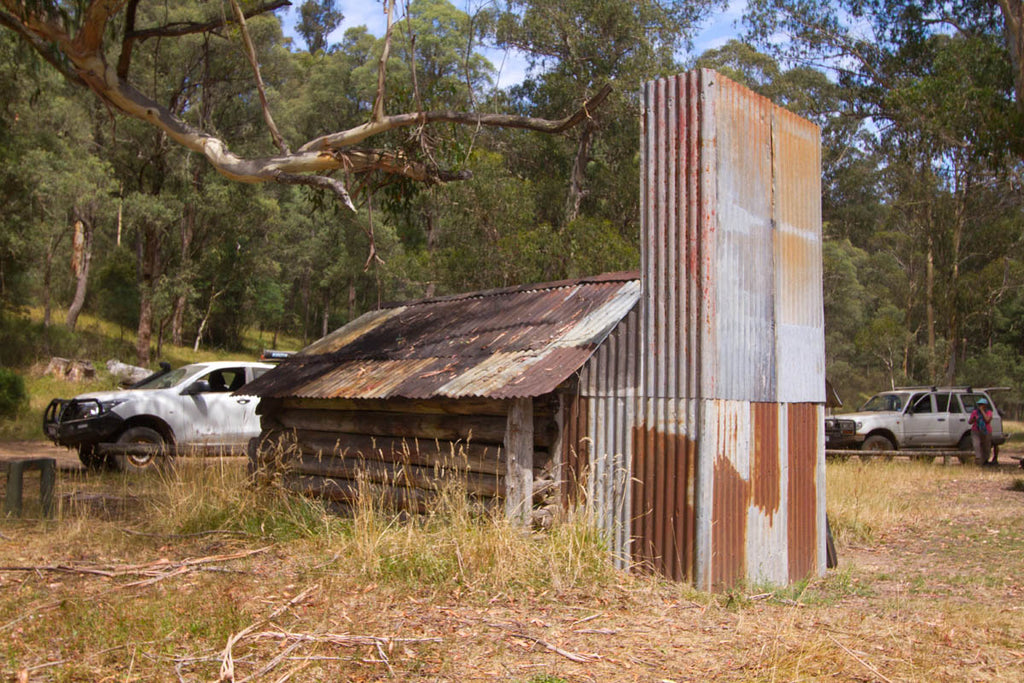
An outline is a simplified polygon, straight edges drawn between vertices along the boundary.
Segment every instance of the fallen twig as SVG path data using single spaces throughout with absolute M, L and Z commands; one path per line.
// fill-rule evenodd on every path
M 192 538 L 213 535 L 227 535 L 245 537 L 251 537 L 255 535 L 253 533 L 237 530 L 209 530 L 185 534 L 165 534 L 142 532 L 124 528 L 120 528 L 121 532 L 129 535 L 154 538 Z
M 559 655 L 578 663 L 589 663 L 601 659 L 600 655 L 592 654 L 581 654 L 570 652 L 541 639 L 521 633 L 512 633 L 511 636 L 534 642 Z
M 270 639 L 293 640 L 304 642 L 326 643 L 349 647 L 366 645 L 371 646 L 398 644 L 406 644 L 443 641 L 440 637 L 402 638 L 386 636 L 371 636 L 333 633 L 311 634 L 297 633 L 282 631 L 268 631 L 252 635 L 254 639 Z
M 258 627 L 271 622 L 276 617 L 294 605 L 305 599 L 308 594 L 318 586 L 310 586 L 273 612 L 267 617 L 250 625 L 238 633 L 230 636 L 223 651 L 221 660 L 222 664 L 218 681 L 225 683 L 234 681 L 234 662 L 232 652 L 233 646 L 244 637 Z
M 593 620 L 605 615 L 601 613 L 597 613 L 586 617 L 576 620 L 569 624 L 569 628 L 573 628 L 579 625 Z
M 830 634 L 826 634 L 830 639 L 844 651 L 852 657 L 859 663 L 881 679 L 887 683 L 892 683 L 892 681 L 879 672 L 875 667 L 858 656 L 852 651 L 840 642 Z
M 191 568 L 213 563 L 234 560 L 269 551 L 270 545 L 261 548 L 229 554 L 187 559 L 177 563 L 164 559 L 142 565 L 132 565 L 109 568 L 67 565 L 23 566 L 0 566 L 0 571 L 15 572 L 47 572 L 94 575 L 110 578 L 133 575 L 152 576 L 161 577 L 169 571 L 173 572 L 183 568 Z

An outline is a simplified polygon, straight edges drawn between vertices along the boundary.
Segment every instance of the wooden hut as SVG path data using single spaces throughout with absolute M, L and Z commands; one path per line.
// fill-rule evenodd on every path
M 420 301 L 368 313 L 263 376 L 246 391 L 262 396 L 263 443 L 254 456 L 260 465 L 273 461 L 275 451 L 295 453 L 285 482 L 294 489 L 349 501 L 361 475 L 384 487 L 396 504 L 420 510 L 444 469 L 462 474 L 471 496 L 504 503 L 507 514 L 525 521 L 544 495 L 565 501 L 582 492 L 618 566 L 647 568 L 706 590 L 746 581 L 785 584 L 825 571 L 824 348 L 820 192 L 820 133 L 817 127 L 712 71 L 697 70 L 646 84 L 641 101 L 641 274 L 628 273 Z
M 508 515 L 527 522 L 533 512 L 572 497 L 580 483 L 579 455 L 586 447 L 572 421 L 578 414 L 578 372 L 637 303 L 641 292 L 638 273 L 630 272 L 535 285 L 514 287 L 411 302 L 367 313 L 281 363 L 278 367 L 247 386 L 246 392 L 260 396 L 261 438 L 251 454 L 259 467 L 281 465 L 288 488 L 338 501 L 351 501 L 357 496 L 361 480 L 396 507 L 422 511 L 441 484 L 455 477 L 471 496 L 488 504 L 503 504 Z

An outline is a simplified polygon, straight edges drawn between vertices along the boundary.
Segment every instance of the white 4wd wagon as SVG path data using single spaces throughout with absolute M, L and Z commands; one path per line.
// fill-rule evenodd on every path
M 992 444 L 998 446 L 1006 441 L 1001 417 L 987 390 L 968 387 L 905 387 L 877 394 L 867 401 L 859 412 L 830 417 L 825 420 L 826 448 L 833 449 L 889 450 L 937 448 L 954 449 L 969 452 L 972 448 L 968 418 L 978 399 L 986 398 L 993 409 L 992 428 Z
M 44 413 L 44 431 L 56 444 L 78 448 L 80 461 L 88 468 L 113 467 L 119 469 L 148 466 L 152 462 L 154 450 L 230 453 L 243 453 L 249 439 L 260 434 L 260 423 L 255 411 L 259 398 L 238 392 L 246 384 L 273 367 L 266 363 L 220 361 L 187 365 L 172 371 L 168 366 L 126 390 L 83 394 L 70 399 L 54 399 Z

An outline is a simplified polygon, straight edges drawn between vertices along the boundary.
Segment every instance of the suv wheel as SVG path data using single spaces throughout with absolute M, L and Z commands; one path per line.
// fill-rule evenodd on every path
M 875 434 L 866 438 L 861 447 L 861 451 L 890 451 L 895 450 L 895 446 L 887 437 Z M 883 456 L 888 461 L 894 459 L 892 455 Z M 870 460 L 874 458 L 864 458 Z
M 116 443 L 126 445 L 150 445 L 158 447 L 166 444 L 163 436 L 155 430 L 147 427 L 138 426 L 127 429 L 118 439 Z M 115 468 L 119 471 L 146 469 L 155 465 L 156 458 L 162 456 L 158 456 L 148 454 L 119 454 L 110 456 Z
M 96 453 L 95 445 L 91 444 L 81 444 L 78 449 L 79 459 L 87 471 L 98 471 L 103 469 L 108 466 L 107 456 Z

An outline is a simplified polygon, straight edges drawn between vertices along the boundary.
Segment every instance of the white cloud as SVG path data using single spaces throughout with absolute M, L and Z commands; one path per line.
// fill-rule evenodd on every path
M 742 31 L 742 19 L 746 6 L 746 0 L 730 0 L 728 7 L 723 12 L 712 15 L 709 23 L 694 37 L 692 50 L 689 55 L 696 57 L 708 50 L 718 48 L 726 44 L 730 40 L 739 38 Z

